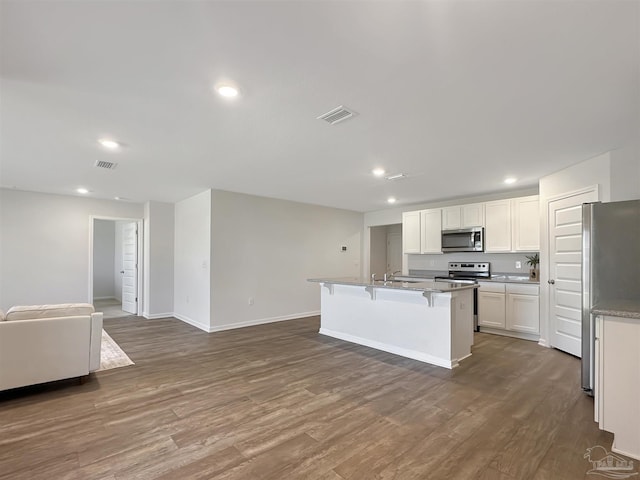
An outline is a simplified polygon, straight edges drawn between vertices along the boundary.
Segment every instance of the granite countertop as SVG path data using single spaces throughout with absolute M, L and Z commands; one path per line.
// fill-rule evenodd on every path
M 619 300 L 602 301 L 595 305 L 591 310 L 592 314 L 599 315 L 613 316 L 627 318 L 640 319 L 640 299 L 617 299 Z
M 367 278 L 359 277 L 341 277 L 337 278 L 321 278 L 307 279 L 310 282 L 359 286 L 401 290 L 429 292 L 444 293 L 469 289 L 478 288 L 478 285 L 470 284 L 455 284 L 444 282 L 437 282 L 433 281 L 421 282 L 388 281 L 378 280 L 374 282 Z
M 477 279 L 478 281 L 485 282 L 516 283 L 532 284 L 539 285 L 539 280 L 531 280 L 528 275 L 524 275 L 515 273 L 503 273 L 498 272 L 491 274 L 490 278 Z M 396 278 L 403 280 L 413 281 L 413 277 L 417 280 L 422 279 L 432 279 L 436 277 L 448 277 L 448 271 L 410 270 L 410 275 L 397 275 Z

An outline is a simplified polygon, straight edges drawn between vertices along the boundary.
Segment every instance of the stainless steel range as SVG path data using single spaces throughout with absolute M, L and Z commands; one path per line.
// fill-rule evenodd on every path
M 490 278 L 490 262 L 448 262 L 448 277 L 436 277 L 434 281 L 443 281 L 452 283 L 475 284 L 480 280 Z M 478 312 L 477 289 L 474 289 L 473 299 L 474 307 L 474 330 L 478 332 Z

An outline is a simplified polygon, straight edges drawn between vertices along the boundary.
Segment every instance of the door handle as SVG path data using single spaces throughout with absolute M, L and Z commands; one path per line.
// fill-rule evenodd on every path
M 123 274 L 126 272 L 123 270 L 121 270 L 120 273 Z
M 548 284 L 552 284 L 551 285 L 555 284 L 555 280 L 554 279 L 550 279 L 549 281 L 548 279 Z

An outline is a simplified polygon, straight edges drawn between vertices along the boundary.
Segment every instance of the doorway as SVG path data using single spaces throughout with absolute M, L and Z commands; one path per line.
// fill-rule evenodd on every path
M 139 231 L 141 222 L 137 220 L 123 219 L 92 218 L 91 243 L 90 284 L 89 298 L 97 310 L 103 312 L 103 318 L 117 318 L 140 315 L 139 289 L 140 281 L 139 274 L 140 244 Z
M 386 273 L 391 274 L 402 270 L 402 224 L 393 224 L 371 227 L 370 230 L 370 274 L 375 273 L 379 279 Z

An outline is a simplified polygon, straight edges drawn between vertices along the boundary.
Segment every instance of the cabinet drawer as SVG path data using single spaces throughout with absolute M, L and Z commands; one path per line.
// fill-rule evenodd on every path
M 506 288 L 506 292 L 508 293 L 526 295 L 539 295 L 539 285 L 533 284 L 507 284 Z
M 505 293 L 505 284 L 496 282 L 479 282 L 480 287 L 479 292 Z

